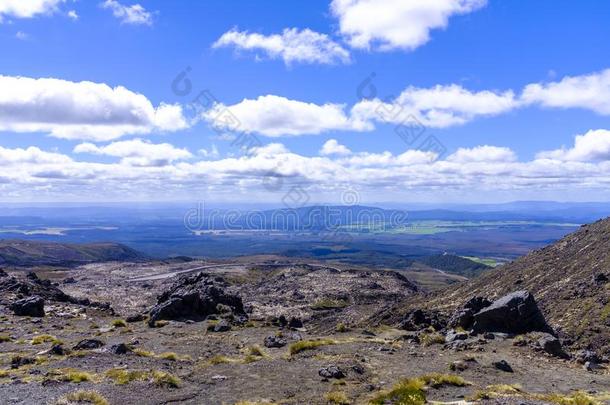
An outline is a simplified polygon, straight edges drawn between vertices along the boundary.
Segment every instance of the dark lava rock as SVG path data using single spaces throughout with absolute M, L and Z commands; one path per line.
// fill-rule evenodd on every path
M 66 355 L 67 353 L 67 352 L 61 344 L 54 344 L 49 351 L 50 354 L 59 355 Z
M 37 296 L 33 296 L 18 300 L 14 302 L 10 305 L 10 309 L 15 313 L 13 314 L 20 316 L 43 317 L 45 316 L 44 307 L 44 301 L 41 297 Z
M 331 365 L 331 366 L 321 368 L 318 372 L 319 375 L 324 378 L 331 378 L 338 379 L 345 378 L 345 374 L 339 367 Z
M 275 336 L 267 336 L 264 340 L 264 346 L 268 348 L 280 348 L 286 345 L 287 344 L 286 340 L 280 338 Z
M 563 358 L 569 358 L 568 354 L 564 352 L 560 340 L 556 337 L 549 334 L 543 334 L 545 335 L 538 339 L 537 344 L 543 351 L 553 356 Z
M 80 341 L 72 348 L 75 350 L 90 350 L 99 348 L 105 345 L 102 341 L 95 339 L 85 339 Z
M 63 280 L 63 284 L 73 284 L 77 282 L 75 278 L 71 277 L 69 277 Z
M 120 355 L 126 354 L 132 352 L 132 349 L 127 345 L 123 343 L 119 343 L 119 344 L 112 345 L 109 350 L 109 352 L 113 354 Z
M 497 362 L 492 363 L 494 364 L 492 365 L 497 369 L 506 372 L 508 372 L 512 373 L 514 371 L 513 370 L 509 363 L 505 360 L 501 360 Z
M 552 331 L 538 307 L 532 295 L 526 291 L 518 291 L 507 295 L 495 301 L 489 306 L 483 309 L 474 315 L 473 331 L 477 333 L 492 332 L 499 332 L 519 334 L 535 331 L 547 332 L 552 333 Z
M 301 319 L 296 317 L 291 317 L 288 323 L 288 327 L 293 328 L 301 328 L 303 327 L 303 323 Z
M 419 309 L 409 311 L 400 323 L 399 328 L 410 331 L 417 331 L 431 327 L 437 330 L 443 329 L 446 323 L 437 312 L 430 311 L 426 311 Z
M 577 352 L 574 357 L 576 361 L 580 364 L 584 364 L 587 362 L 597 363 L 601 363 L 602 361 L 601 357 L 597 355 L 598 354 L 593 351 L 589 350 L 582 350 L 578 352 Z
M 366 371 L 366 369 L 360 364 L 356 364 L 351 367 L 351 368 L 355 373 L 361 375 L 365 373 Z
M 460 327 L 464 329 L 470 329 L 474 321 L 474 314 L 491 305 L 493 303 L 485 298 L 479 297 L 474 297 L 465 303 L 463 308 L 457 310 L 452 316 L 449 321 L 449 326 L 455 328 Z
M 7 277 L 8 277 L 8 274 L 2 269 L 0 269 L 0 278 Z
M 183 276 L 159 296 L 157 305 L 150 310 L 149 326 L 153 326 L 157 320 L 204 320 L 208 315 L 217 313 L 218 304 L 222 304 L 230 308 L 235 316 L 245 316 L 242 300 L 238 295 L 232 292 L 222 278 L 203 273 L 190 276 Z
M 231 330 L 231 325 L 225 320 L 220 320 L 215 326 L 214 324 L 213 331 L 216 332 L 226 332 Z
M 145 320 L 146 319 L 146 315 L 142 314 L 134 314 L 126 317 L 126 322 L 131 323 L 140 322 Z
M 16 369 L 22 366 L 27 365 L 33 364 L 35 363 L 35 359 L 30 357 L 17 355 L 18 356 L 13 356 L 11 359 L 11 367 L 12 369 Z
M 608 276 L 602 273 L 597 273 L 599 274 L 594 275 L 593 279 L 594 283 L 599 284 L 606 283 L 609 281 Z

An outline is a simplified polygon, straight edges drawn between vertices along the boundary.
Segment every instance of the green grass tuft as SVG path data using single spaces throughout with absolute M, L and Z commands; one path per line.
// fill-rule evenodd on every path
M 321 339 L 319 340 L 305 340 L 299 341 L 294 343 L 289 346 L 289 351 L 290 355 L 294 355 L 303 351 L 315 349 L 322 346 L 333 345 L 337 343 L 335 340 L 329 339 Z

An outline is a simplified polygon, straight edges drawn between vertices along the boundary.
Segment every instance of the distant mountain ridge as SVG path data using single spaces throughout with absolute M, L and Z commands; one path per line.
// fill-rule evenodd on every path
M 15 266 L 19 267 L 43 265 L 58 266 L 69 266 L 96 262 L 113 261 L 133 261 L 145 259 L 144 255 L 124 245 L 110 242 L 79 244 L 73 244 L 20 240 L 0 240 L 0 266 Z

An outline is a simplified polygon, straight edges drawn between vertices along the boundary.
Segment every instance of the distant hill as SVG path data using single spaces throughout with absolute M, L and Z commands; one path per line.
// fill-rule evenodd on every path
M 480 277 L 460 285 L 447 288 L 438 295 L 427 298 L 427 305 L 439 309 L 452 310 L 474 296 L 497 297 L 516 290 L 527 290 L 532 292 L 551 325 L 574 339 L 578 346 L 595 348 L 610 355 L 610 217 L 582 227 L 577 231 L 551 245 L 533 252 L 513 262 L 486 272 Z
M 441 270 L 450 273 L 460 275 L 465 277 L 472 278 L 479 276 L 485 271 L 491 269 L 491 267 L 481 263 L 462 257 L 448 254 L 442 255 L 434 255 L 416 259 L 416 261 L 427 265 L 433 268 Z
M 20 240 L 0 240 L 0 266 L 34 266 L 38 265 L 69 266 L 95 262 L 112 261 L 130 261 L 144 259 L 143 255 L 127 246 L 115 243 L 66 244 L 58 243 Z

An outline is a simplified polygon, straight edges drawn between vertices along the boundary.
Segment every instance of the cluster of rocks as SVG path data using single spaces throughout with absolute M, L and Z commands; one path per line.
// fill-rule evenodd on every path
M 9 275 L 0 268 L 0 293 L 6 299 L 2 303 L 6 305 L 12 310 L 15 315 L 22 316 L 41 317 L 45 316 L 44 305 L 48 301 L 80 305 L 109 311 L 113 315 L 113 311 L 109 304 L 93 302 L 86 298 L 79 298 L 73 297 L 65 293 L 57 287 L 57 283 L 53 283 L 49 280 L 41 280 L 34 272 L 30 272 L 23 278 L 17 278 Z M 9 296 L 14 298 L 8 300 Z
M 219 329 L 228 330 L 229 322 L 241 324 L 248 320 L 246 315 L 241 297 L 220 277 L 216 277 L 206 273 L 199 273 L 194 275 L 181 277 L 170 287 L 158 296 L 157 304 L 150 311 L 149 326 L 155 326 L 156 322 L 162 320 L 201 321 L 212 317 L 216 320 L 219 316 L 224 320 L 214 325 Z

